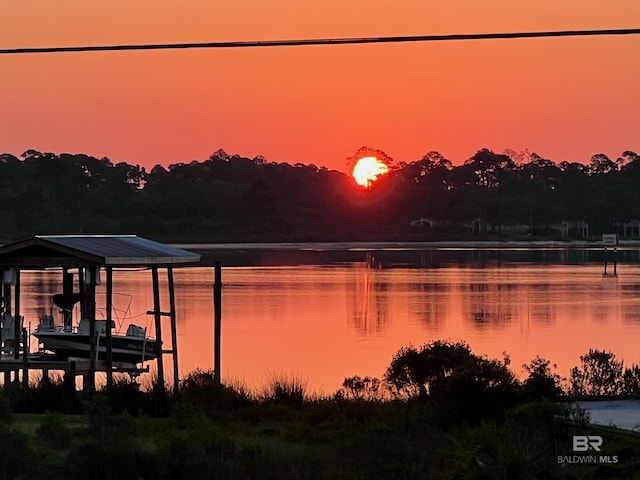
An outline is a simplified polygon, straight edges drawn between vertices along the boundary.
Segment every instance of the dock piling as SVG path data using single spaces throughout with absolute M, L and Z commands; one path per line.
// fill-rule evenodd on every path
M 222 307 L 222 271 L 220 262 L 216 261 L 214 265 L 214 293 L 213 297 L 214 303 L 214 372 L 216 383 L 221 384 L 221 329 Z
M 157 380 L 158 384 L 157 387 L 164 389 L 164 369 L 163 360 L 162 337 L 161 312 L 158 267 L 154 266 L 152 269 L 153 302 L 153 307 L 156 339 L 158 351 L 159 353 L 157 357 Z
M 167 267 L 167 272 L 169 295 L 170 311 L 169 309 L 171 334 L 173 367 L 174 393 L 175 394 L 179 393 L 179 376 L 178 357 L 177 334 L 176 307 L 174 285 L 173 268 L 170 266 Z

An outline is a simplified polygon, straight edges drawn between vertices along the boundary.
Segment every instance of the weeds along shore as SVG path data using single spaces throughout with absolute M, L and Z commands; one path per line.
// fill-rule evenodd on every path
M 597 386 L 602 381 L 617 383 L 617 395 L 624 395 L 625 372 L 628 383 L 631 377 L 611 352 L 589 351 L 568 381 L 559 377 L 548 360 L 537 358 L 525 367 L 528 377 L 519 381 L 510 369 L 508 357 L 498 360 L 473 355 L 467 344 L 437 341 L 419 348 L 405 347 L 396 354 L 382 378 L 350 377 L 333 396 L 320 396 L 308 393 L 305 380 L 292 374 L 272 374 L 260 389 L 250 390 L 240 382 L 218 383 L 213 371 L 194 370 L 181 381 L 177 393 L 157 384 L 145 389 L 121 377 L 109 393 L 103 390 L 87 398 L 80 391 L 70 395 L 60 382 L 38 383 L 24 389 L 14 384 L 5 385 L 0 392 L 0 478 L 85 479 L 281 479 L 285 478 L 326 479 L 461 479 L 545 479 L 636 478 L 640 470 L 640 438 L 632 434 L 590 425 L 587 413 L 574 405 L 569 395 L 613 395 Z M 573 436 L 603 438 L 601 456 L 616 462 L 591 464 L 571 461 L 584 458 L 574 451 Z

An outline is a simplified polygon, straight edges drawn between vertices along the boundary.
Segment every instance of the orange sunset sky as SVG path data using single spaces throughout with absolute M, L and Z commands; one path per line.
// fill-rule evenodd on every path
M 384 151 L 396 161 L 415 161 L 431 150 L 437 150 L 458 165 L 484 147 L 497 151 L 526 149 L 558 162 L 565 160 L 588 163 L 592 154 L 604 153 L 615 159 L 624 150 L 640 151 L 640 35 L 620 36 L 267 48 L 0 55 L 0 151 L 18 155 L 29 148 L 57 153 L 82 153 L 145 166 L 204 160 L 218 148 L 250 158 L 261 154 L 271 161 L 312 164 L 347 171 L 346 159 L 364 144 Z M 218 0 L 214 1 L 114 0 L 107 2 L 32 0 L 0 3 L 0 48 L 151 43 L 230 41 L 586 29 L 639 28 L 640 4 L 638 0 L 595 1 L 591 0 Z

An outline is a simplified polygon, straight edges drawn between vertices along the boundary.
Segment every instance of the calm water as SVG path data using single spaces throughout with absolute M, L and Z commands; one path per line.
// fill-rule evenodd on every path
M 579 255 L 568 264 L 557 258 L 531 258 L 531 252 L 523 252 L 525 262 L 509 257 L 483 259 L 475 252 L 460 261 L 437 262 L 433 252 L 398 261 L 390 255 L 379 269 L 366 268 L 362 260 L 314 265 L 226 267 L 223 272 L 223 377 L 243 380 L 250 386 L 260 387 L 271 374 L 295 374 L 307 380 L 310 389 L 331 394 L 339 387 L 345 377 L 355 375 L 382 375 L 394 354 L 402 345 L 420 345 L 435 339 L 465 340 L 476 353 L 500 358 L 507 351 L 517 374 L 522 374 L 521 365 L 539 354 L 557 364 L 560 375 L 568 376 L 569 370 L 590 347 L 612 350 L 627 363 L 640 363 L 640 265 L 633 258 L 618 265 L 618 278 L 602 278 L 602 264 Z M 212 268 L 177 269 L 176 282 L 180 367 L 182 375 L 196 368 L 213 368 Z M 153 321 L 145 312 L 153 306 L 149 271 L 126 271 L 114 273 L 115 308 L 125 328 L 130 321 L 153 329 Z M 35 327 L 40 313 L 47 313 L 51 307 L 49 295 L 59 290 L 57 272 L 25 274 L 22 299 L 25 321 Z M 100 308 L 104 293 L 101 285 L 98 300 Z M 438 258 L 447 258 L 447 252 L 434 254 Z M 165 341 L 169 342 L 167 323 Z

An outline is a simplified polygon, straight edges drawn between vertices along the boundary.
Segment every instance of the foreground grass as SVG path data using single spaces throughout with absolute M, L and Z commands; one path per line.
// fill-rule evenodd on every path
M 526 368 L 530 377 L 520 382 L 508 368 L 508 358 L 493 360 L 473 355 L 466 343 L 434 342 L 419 348 L 403 347 L 393 359 L 384 378 L 350 377 L 333 397 L 309 397 L 305 382 L 292 376 L 273 375 L 259 392 L 250 392 L 243 384 L 219 385 L 211 371 L 194 371 L 181 381 L 175 396 L 162 385 L 150 385 L 146 390 L 120 378 L 111 391 L 88 396 L 65 389 L 63 383 L 36 384 L 27 389 L 11 383 L 0 389 L 0 479 L 189 479 L 320 479 L 369 480 L 396 479 L 475 480 L 640 479 L 640 435 L 590 425 L 584 411 L 569 406 L 548 361 L 537 357 Z M 575 375 L 574 387 L 594 386 L 602 371 L 621 371 L 611 361 L 612 355 L 585 356 L 583 375 Z M 580 451 L 573 443 L 575 435 L 602 437 L 601 451 Z M 640 367 L 625 377 L 632 386 L 640 375 Z
M 440 426 L 429 402 L 389 402 L 383 403 L 326 399 L 307 401 L 295 407 L 268 402 L 211 407 L 219 398 L 203 405 L 181 400 L 170 416 L 157 418 L 116 414 L 108 407 L 106 396 L 96 395 L 83 415 L 45 414 L 14 414 L 11 422 L 0 425 L 0 478 L 83 479 L 295 479 L 611 479 L 640 478 L 640 438 L 629 434 L 568 423 L 559 406 L 549 402 L 529 403 L 510 410 L 502 420 L 482 422 L 476 425 Z M 601 435 L 604 441 L 602 455 L 617 455 L 618 463 L 610 465 L 560 465 L 558 455 L 572 456 L 572 435 Z

